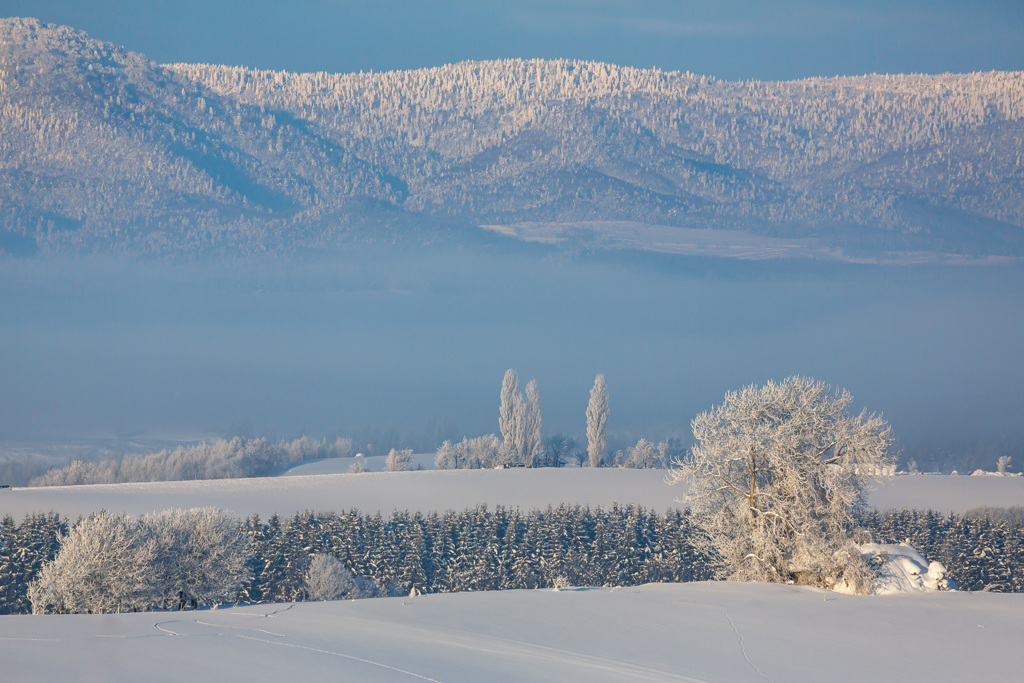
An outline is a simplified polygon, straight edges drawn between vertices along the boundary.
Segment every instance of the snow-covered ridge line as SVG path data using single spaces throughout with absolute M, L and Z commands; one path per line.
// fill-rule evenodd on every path
M 44 26 L 33 20 L 0 20 L 0 153 L 11 162 L 0 170 L 15 249 L 105 249 L 132 252 L 274 252 L 383 240 L 466 240 L 470 226 L 497 226 L 499 233 L 521 238 L 515 225 L 535 225 L 546 240 L 558 226 L 554 243 L 576 248 L 625 248 L 705 255 L 724 239 L 711 232 L 711 247 L 694 250 L 663 231 L 681 228 L 793 240 L 791 250 L 746 249 L 757 258 L 795 257 L 905 262 L 929 254 L 987 257 L 1024 257 L 1024 191 L 1018 179 L 1024 154 L 1024 72 L 836 77 L 780 82 L 727 82 L 693 74 L 582 61 L 513 59 L 364 74 L 295 73 L 203 64 L 160 64 L 66 27 Z M 631 232 L 628 240 L 591 235 L 587 224 L 661 226 Z
M 237 93 L 237 88 L 262 83 L 271 83 L 281 88 L 302 87 L 317 91 L 349 91 L 375 83 L 415 88 L 425 86 L 454 91 L 461 90 L 455 83 L 460 82 L 472 90 L 518 84 L 522 86 L 521 94 L 537 97 L 562 96 L 582 99 L 628 92 L 680 97 L 695 94 L 700 87 L 752 94 L 791 91 L 807 92 L 807 88 L 831 88 L 843 95 L 855 95 L 864 92 L 895 92 L 912 86 L 920 97 L 938 97 L 966 93 L 1002 96 L 1004 105 L 1020 105 L 1024 98 L 1017 87 L 1024 79 L 1024 71 L 981 71 L 965 73 L 919 74 L 868 74 L 845 76 L 821 76 L 790 80 L 751 80 L 729 81 L 690 72 L 640 68 L 590 60 L 509 58 L 494 60 L 469 60 L 432 67 L 414 69 L 358 72 L 300 72 L 198 62 L 164 63 L 161 67 L 199 81 L 225 94 Z M 1020 117 L 1020 110 L 1011 115 Z

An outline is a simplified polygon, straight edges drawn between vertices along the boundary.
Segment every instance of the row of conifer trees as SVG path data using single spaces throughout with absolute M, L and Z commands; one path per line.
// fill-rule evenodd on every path
M 312 556 L 320 554 L 334 555 L 354 575 L 368 578 L 376 587 L 376 593 L 385 595 L 552 587 L 556 585 L 595 586 L 627 586 L 653 582 L 683 582 L 713 578 L 714 564 L 691 547 L 689 512 L 672 509 L 662 514 L 633 506 L 614 506 L 609 509 L 562 506 L 527 512 L 482 506 L 461 511 L 429 514 L 398 512 L 386 518 L 357 511 L 297 514 L 289 519 L 275 515 L 264 521 L 256 516 L 240 521 L 241 530 L 248 539 L 248 577 L 238 594 L 239 603 L 307 600 L 306 578 Z M 1024 592 L 1024 530 L 1019 519 L 1001 519 L 995 516 L 962 516 L 903 510 L 883 513 L 870 511 L 859 520 L 877 542 L 910 541 L 926 558 L 944 563 L 960 589 Z M 46 562 L 54 560 L 70 524 L 52 513 L 29 515 L 18 525 L 10 516 L 0 521 L 0 613 L 29 613 L 28 586 Z

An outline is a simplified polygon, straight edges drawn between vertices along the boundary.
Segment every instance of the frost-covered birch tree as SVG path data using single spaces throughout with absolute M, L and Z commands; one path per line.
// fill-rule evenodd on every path
M 601 467 L 603 460 L 603 454 L 606 443 L 606 432 L 609 413 L 609 394 L 604 374 L 597 374 L 590 395 L 589 403 L 586 412 L 586 431 L 588 443 L 588 454 L 591 467 Z
M 688 456 L 672 464 L 670 482 L 684 482 L 689 488 L 683 501 L 691 507 L 698 533 L 694 544 L 718 559 L 722 576 L 735 580 L 803 583 L 831 588 L 844 581 L 851 590 L 867 590 L 866 569 L 849 537 L 854 512 L 863 504 L 869 478 L 893 471 L 891 427 L 879 416 L 862 412 L 855 417 L 846 413 L 853 397 L 845 390 L 833 391 L 828 385 L 810 378 L 794 377 L 727 393 L 722 404 L 698 415 L 691 423 L 696 442 Z

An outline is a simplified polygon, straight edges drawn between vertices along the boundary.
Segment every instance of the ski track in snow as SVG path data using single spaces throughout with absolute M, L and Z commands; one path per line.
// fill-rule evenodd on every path
M 158 630 L 162 632 L 171 636 L 182 636 L 184 635 L 163 627 L 164 624 L 168 624 L 179 623 L 180 620 L 169 620 L 171 621 L 158 622 L 154 623 L 154 627 Z
M 728 621 L 734 632 L 738 638 L 739 648 L 744 659 L 759 676 L 770 683 L 774 683 L 771 678 L 765 675 L 750 659 L 744 645 L 744 639 L 742 634 L 736 626 L 732 618 L 726 609 L 722 609 L 722 611 Z
M 271 636 L 282 638 L 287 638 L 286 634 L 277 633 L 265 630 L 265 629 L 252 628 L 241 626 L 231 626 L 223 624 L 218 624 L 199 620 L 195 620 L 194 623 L 205 626 L 235 630 L 250 631 L 261 633 Z
M 234 637 L 280 646 L 294 648 L 328 655 L 347 659 L 360 662 L 410 676 L 422 680 L 429 681 L 433 683 L 443 683 L 443 682 L 433 678 L 403 669 L 357 656 L 301 645 L 263 639 L 252 636 L 238 634 Z
M 676 680 L 691 683 L 706 683 L 704 680 L 648 666 L 580 652 L 576 650 L 556 647 L 505 637 L 492 636 L 477 632 L 448 627 L 443 629 L 433 628 L 426 630 L 422 627 L 393 624 L 388 624 L 387 631 L 392 638 L 400 636 L 407 642 L 429 642 L 453 649 L 510 658 L 520 662 L 525 659 L 554 664 L 570 664 L 581 669 L 588 669 L 615 675 L 620 680 L 638 681 L 643 680 L 657 681 Z M 353 617 L 349 621 L 363 623 L 362 632 L 368 632 L 380 624 L 375 620 Z

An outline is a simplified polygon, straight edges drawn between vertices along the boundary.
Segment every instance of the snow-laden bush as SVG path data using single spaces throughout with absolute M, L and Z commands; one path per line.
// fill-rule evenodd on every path
M 502 463 L 502 454 L 504 450 L 501 441 L 494 434 L 470 439 L 464 437 L 461 442 L 455 443 L 446 440 L 438 449 L 435 459 L 435 466 L 439 469 L 476 469 L 493 467 Z
M 355 578 L 342 562 L 332 555 L 328 554 L 315 554 L 311 559 L 306 575 L 306 586 L 307 594 L 310 600 L 337 600 L 348 596 L 356 587 Z
M 956 584 L 947 577 L 946 567 L 940 562 L 927 560 L 908 542 L 897 544 L 886 544 L 866 543 L 859 546 L 862 557 L 870 568 L 870 579 L 869 592 L 876 594 L 888 594 L 912 592 L 943 591 L 956 590 Z
M 642 437 L 634 446 L 628 448 L 623 455 L 621 462 L 621 466 L 628 468 L 646 469 L 655 468 L 659 468 L 663 466 L 663 460 L 657 446 Z
M 326 600 L 355 599 L 376 597 L 379 592 L 371 580 L 365 577 L 356 577 L 334 554 L 318 553 L 312 556 L 305 578 L 307 595 L 309 600 Z
M 171 510 L 139 518 L 124 514 L 96 513 L 77 524 L 60 542 L 60 549 L 55 559 L 44 567 L 28 588 L 34 613 L 100 613 L 171 608 L 181 609 L 234 601 L 249 572 L 246 566 L 250 551 L 246 537 L 241 534 L 238 520 L 215 507 L 187 510 Z
M 891 469 L 891 430 L 882 418 L 862 412 L 857 418 L 846 414 L 853 397 L 846 391 L 833 392 L 829 386 L 809 378 L 793 377 L 759 387 L 752 385 L 726 395 L 723 404 L 697 416 L 692 423 L 696 443 L 687 458 L 675 461 L 669 479 L 690 485 L 684 501 L 691 506 L 698 533 L 693 544 L 719 559 L 721 575 L 734 580 L 792 582 L 832 588 L 838 581 L 862 586 L 863 564 L 849 537 L 856 511 L 863 506 L 868 478 Z
M 386 459 L 385 466 L 386 470 L 390 472 L 407 471 L 412 463 L 413 453 L 412 449 L 405 449 L 401 450 L 391 449 Z

